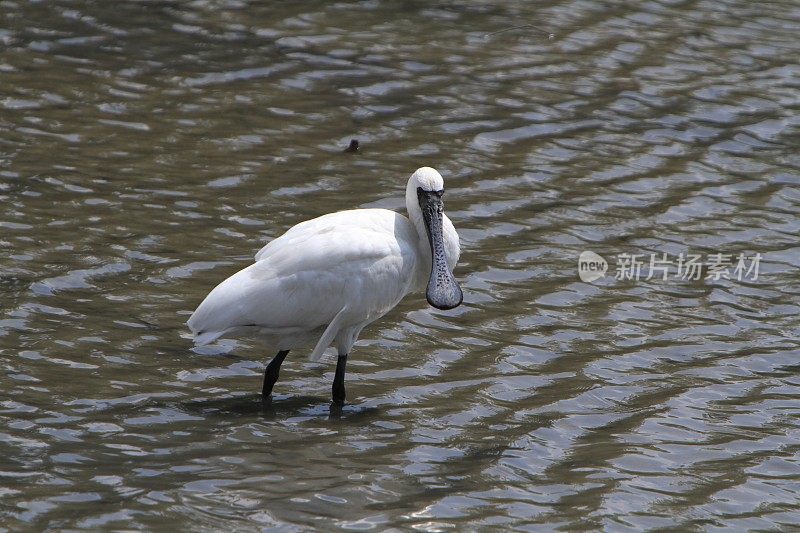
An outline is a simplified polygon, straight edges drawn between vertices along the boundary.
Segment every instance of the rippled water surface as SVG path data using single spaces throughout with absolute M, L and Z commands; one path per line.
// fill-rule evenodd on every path
M 240 530 L 503 528 L 589 530 L 792 528 L 800 523 L 800 221 L 800 118 L 800 5 L 796 2 L 562 0 L 489 4 L 382 1 L 326 3 L 5 1 L 0 2 L 0 484 L 0 522 L 5 528 Z M 294 351 L 284 365 L 271 409 L 258 401 L 264 364 L 273 354 L 245 339 L 194 349 L 184 323 L 211 287 L 250 262 L 259 246 L 302 220 L 343 208 L 374 206 L 402 209 L 406 177 L 421 165 L 436 166 L 447 180 L 446 208 L 461 235 L 464 305 L 448 313 L 434 310 L 417 294 L 364 332 L 348 363 L 348 403 L 340 419 L 328 419 L 334 356 L 315 364 Z M 687 280 L 674 276 L 616 280 L 621 254 L 762 255 L 758 277 Z M 591 284 L 578 280 L 578 254 L 588 249 L 608 259 L 609 273 Z M 352 137 L 361 141 L 358 153 L 341 153 Z

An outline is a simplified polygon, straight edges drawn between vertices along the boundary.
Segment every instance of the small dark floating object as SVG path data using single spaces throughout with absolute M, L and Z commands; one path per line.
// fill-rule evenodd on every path
M 351 139 L 351 140 L 348 147 L 343 151 L 346 153 L 354 153 L 358 151 L 359 147 L 359 141 L 356 139 Z

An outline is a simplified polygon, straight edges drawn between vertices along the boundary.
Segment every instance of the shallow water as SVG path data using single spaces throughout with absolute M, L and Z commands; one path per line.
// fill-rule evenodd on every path
M 800 330 L 798 146 L 800 10 L 796 2 L 645 2 L 628 5 L 595 1 L 509 2 L 495 8 L 469 3 L 384 2 L 271 4 L 231 2 L 0 2 L 0 451 L 0 521 L 5 528 L 238 530 L 503 528 L 592 530 L 789 528 L 800 523 Z M 447 179 L 446 209 L 461 234 L 464 305 L 446 313 L 432 309 L 417 295 L 365 330 L 350 358 L 347 378 L 349 401 L 340 419 L 328 419 L 333 356 L 316 365 L 293 352 L 284 365 L 272 408 L 262 407 L 257 394 L 268 353 L 249 341 L 226 340 L 211 348 L 193 349 L 183 323 L 212 286 L 248 263 L 259 246 L 299 221 L 331 211 L 360 206 L 402 208 L 405 179 L 422 164 L 436 166 Z M 758 277 L 682 280 L 671 271 L 667 279 L 615 279 L 621 254 L 762 255 Z M 578 279 L 578 255 L 589 249 L 609 260 L 609 273 L 591 284 Z M 358 154 L 341 153 L 352 137 L 361 140 Z

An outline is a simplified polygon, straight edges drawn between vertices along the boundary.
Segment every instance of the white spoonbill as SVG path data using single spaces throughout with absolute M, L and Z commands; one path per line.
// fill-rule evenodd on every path
M 310 360 L 319 360 L 326 348 L 333 343 L 339 352 L 332 390 L 333 403 L 340 405 L 345 401 L 344 376 L 347 356 L 362 329 L 391 310 L 409 293 L 426 289 L 426 300 L 436 308 L 446 310 L 462 304 L 462 291 L 452 274 L 460 254 L 459 240 L 453 224 L 443 212 L 444 181 L 438 171 L 422 166 L 411 175 L 406 188 L 406 206 L 408 217 L 387 209 L 359 209 L 336 212 L 297 224 L 280 237 L 270 242 L 255 255 L 256 262 L 226 279 L 212 290 L 187 321 L 197 344 L 206 344 L 224 335 L 256 334 L 278 353 L 265 369 L 262 396 L 269 399 L 281 365 L 289 350 L 317 342 L 310 355 Z

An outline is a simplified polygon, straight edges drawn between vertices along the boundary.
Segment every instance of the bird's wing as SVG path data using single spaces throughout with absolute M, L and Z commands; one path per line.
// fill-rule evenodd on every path
M 299 223 L 291 228 L 285 233 L 279 237 L 269 242 L 256 253 L 254 257 L 255 261 L 259 261 L 265 257 L 273 248 L 289 241 L 303 240 L 297 238 L 301 238 L 305 234 L 304 230 L 307 226 L 309 222 L 313 222 L 313 220 Z
M 213 331 L 220 332 L 236 326 L 256 326 L 277 331 L 307 331 L 330 323 L 344 307 L 348 308 L 343 320 L 365 319 L 382 315 L 397 303 L 407 292 L 415 267 L 416 253 L 407 227 L 397 228 L 395 222 L 363 217 L 344 217 L 343 224 L 306 224 L 301 232 L 297 226 L 265 247 L 260 260 L 225 280 L 208 295 L 189 320 L 189 327 L 198 335 Z
M 320 232 L 332 229 L 341 229 L 348 226 L 364 224 L 364 219 L 375 213 L 360 213 L 364 211 L 378 211 L 376 210 L 351 210 L 332 213 L 299 223 L 287 230 L 284 234 L 263 246 L 254 256 L 255 261 L 259 261 L 269 256 L 279 248 L 289 246 L 295 246 Z

